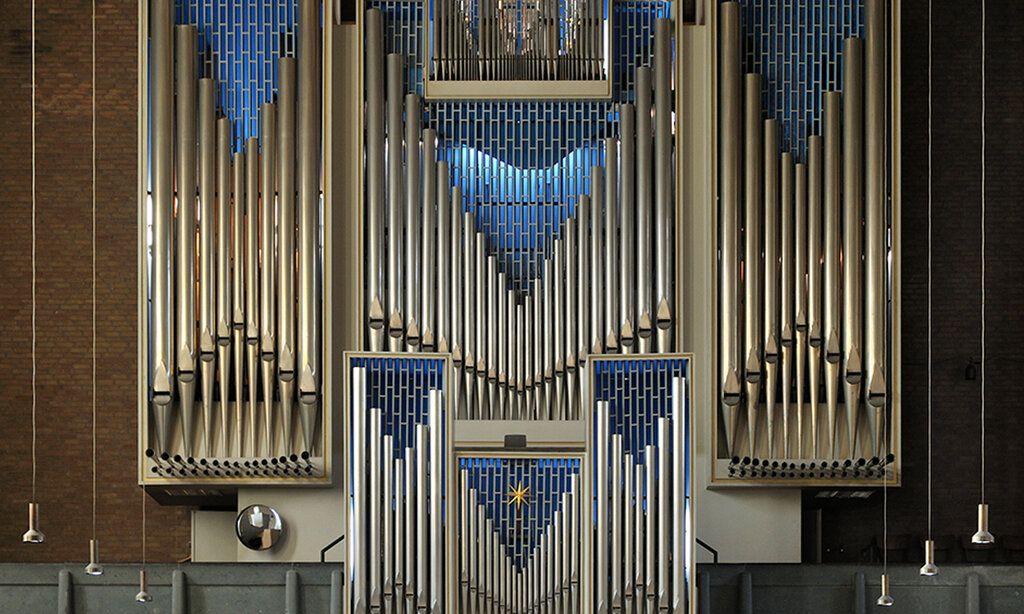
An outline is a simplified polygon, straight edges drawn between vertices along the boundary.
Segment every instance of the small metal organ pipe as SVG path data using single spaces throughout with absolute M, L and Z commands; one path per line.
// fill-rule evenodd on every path
M 744 239 L 744 300 L 745 382 L 748 409 L 747 416 L 748 446 L 751 457 L 756 457 L 759 416 L 759 392 L 762 378 L 761 315 L 762 310 L 761 257 L 763 191 L 762 178 L 762 157 L 761 76 L 751 73 L 746 75 L 744 93 L 745 108 L 744 127 L 745 146 L 744 153 L 744 198 L 745 202 Z
M 371 9 L 366 12 L 365 60 L 366 102 L 365 112 L 366 134 L 367 229 L 366 242 L 366 268 L 368 295 L 367 315 L 369 330 L 369 347 L 371 351 L 379 352 L 384 350 L 385 320 L 384 270 L 385 206 L 385 156 L 384 39 L 383 16 L 379 9 Z

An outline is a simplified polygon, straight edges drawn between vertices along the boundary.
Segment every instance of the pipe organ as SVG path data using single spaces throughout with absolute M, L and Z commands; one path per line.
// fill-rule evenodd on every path
M 898 249 L 892 227 L 898 216 L 898 201 L 890 195 L 897 180 L 892 161 L 899 133 L 894 129 L 890 6 L 885 0 L 864 0 L 843 11 L 813 13 L 806 51 L 779 45 L 805 16 L 800 6 L 773 8 L 768 4 L 745 0 L 720 3 L 718 27 L 719 120 L 718 401 L 715 483 L 856 480 L 880 481 L 895 476 L 899 411 L 898 348 Z
M 144 218 L 149 230 L 146 239 L 144 342 L 141 346 L 146 383 L 142 414 L 143 480 L 149 483 L 195 482 L 244 483 L 290 479 L 324 481 L 328 456 L 327 413 L 323 411 L 322 306 L 323 212 L 321 182 L 322 122 L 321 3 L 313 0 L 279 0 L 242 19 L 242 7 L 227 3 L 213 11 L 200 0 L 152 0 L 148 5 L 149 58 L 142 58 L 149 90 L 142 141 L 148 171 Z

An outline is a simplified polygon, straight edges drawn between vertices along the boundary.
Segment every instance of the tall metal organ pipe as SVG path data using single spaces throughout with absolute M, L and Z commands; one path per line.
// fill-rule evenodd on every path
M 751 73 L 746 75 L 744 86 L 745 113 L 744 118 L 744 277 L 744 351 L 746 356 L 745 375 L 745 384 L 747 396 L 747 419 L 749 456 L 756 457 L 760 402 L 759 393 L 762 378 L 761 315 L 762 306 L 761 263 L 762 216 L 763 199 L 761 92 L 761 76 Z
M 654 313 L 653 247 L 649 230 L 654 219 L 652 182 L 653 176 L 652 100 L 652 73 L 650 67 L 642 66 L 636 70 L 636 201 L 637 250 L 637 283 L 638 287 L 637 324 L 638 349 L 640 353 L 650 353 L 653 347 L 655 322 Z M 581 271 L 587 270 L 581 260 Z
M 157 453 L 164 453 L 170 448 L 172 387 L 172 380 L 175 376 L 173 301 L 172 231 L 174 202 L 173 169 L 174 128 L 173 103 L 173 81 L 172 0 L 155 0 L 152 5 L 151 26 L 151 137 L 153 212 L 153 253 L 151 271 L 151 354 L 152 358 L 151 387 Z
M 298 325 L 298 354 L 299 364 L 298 379 L 304 451 L 312 453 L 319 407 L 320 365 L 320 269 L 320 150 L 321 120 L 320 15 L 320 2 L 316 0 L 298 0 L 298 55 L 296 133 L 298 208 L 298 268 L 299 290 Z
M 404 60 L 400 54 L 388 54 L 387 59 L 387 129 L 386 162 L 388 219 L 387 246 L 388 261 L 387 272 L 387 312 L 388 350 L 397 351 L 404 347 L 405 325 L 402 272 L 403 268 L 402 250 L 403 246 L 402 232 L 404 207 L 403 168 L 403 99 L 402 95 Z
M 296 384 L 295 300 L 296 218 L 295 206 L 296 200 L 295 167 L 296 155 L 295 128 L 296 62 L 294 58 L 280 58 L 278 66 L 279 78 L 277 102 L 278 130 L 277 149 L 278 231 L 277 317 L 277 362 L 280 391 L 284 446 L 284 453 L 291 454 L 294 449 L 293 427 Z
M 379 8 L 366 11 L 366 67 L 365 71 L 366 93 L 365 121 L 366 127 L 367 237 L 366 249 L 367 257 L 366 263 L 368 296 L 367 314 L 369 330 L 369 350 L 377 352 L 384 351 L 385 320 L 384 273 L 385 184 L 384 121 L 385 102 L 384 95 L 384 37 L 383 16 Z
M 720 344 L 719 351 L 719 383 L 721 387 L 721 405 L 727 452 L 730 456 L 738 455 L 737 440 L 739 433 L 742 361 L 739 303 L 740 297 L 740 256 L 739 251 L 741 227 L 740 208 L 741 195 L 742 131 L 742 87 L 740 23 L 740 6 L 735 1 L 721 4 L 721 54 L 720 129 L 722 134 L 719 150 L 720 184 L 720 219 L 719 242 L 721 253 L 719 291 Z
M 656 286 L 655 290 L 657 337 L 657 352 L 668 352 L 671 348 L 676 307 L 673 300 L 674 284 L 674 251 L 671 247 L 676 239 L 673 225 L 675 205 L 673 185 L 672 126 L 672 36 L 672 22 L 667 19 L 658 19 L 655 24 L 654 57 L 655 156 L 655 222 Z
M 227 118 L 220 118 L 217 122 L 216 162 L 217 190 L 216 232 L 217 236 L 216 289 L 217 310 L 216 319 L 217 354 L 221 423 L 221 450 L 224 455 L 230 454 L 229 405 L 231 361 L 232 319 L 233 308 L 231 254 L 232 227 L 231 223 L 232 213 L 231 148 L 232 136 L 231 121 Z
M 780 273 L 779 242 L 779 129 L 778 120 L 770 119 L 764 122 L 763 162 L 764 216 L 763 246 L 764 262 L 763 348 L 765 388 L 765 409 L 767 432 L 767 453 L 769 458 L 775 458 L 775 406 L 780 356 L 780 302 L 779 293 Z
M 216 159 L 217 134 L 216 121 L 216 82 L 208 77 L 198 81 L 199 215 L 199 343 L 203 412 L 203 438 L 206 456 L 214 455 L 213 435 L 215 427 L 214 396 L 216 367 L 217 329 L 217 290 L 216 267 L 217 240 L 216 227 L 217 190 Z
M 857 457 L 857 448 L 861 382 L 863 375 L 862 351 L 863 347 L 863 203 L 864 190 L 863 135 L 864 126 L 863 105 L 863 39 L 851 38 L 845 41 L 843 55 L 845 82 L 843 88 L 843 191 L 842 204 L 843 208 L 842 267 L 843 287 L 842 322 L 844 399 L 850 457 Z M 861 446 L 866 451 L 870 446 Z
M 867 376 L 866 387 L 867 400 L 873 411 L 869 411 L 869 432 L 877 458 L 887 451 L 886 437 L 887 427 L 885 416 L 888 391 L 885 377 L 887 362 L 886 333 L 886 273 L 887 251 L 886 224 L 886 120 L 888 116 L 885 111 L 887 79 L 886 63 L 886 8 L 888 4 L 885 0 L 865 0 L 866 33 L 865 56 L 865 238 L 865 316 L 864 371 Z
M 186 457 L 193 457 L 192 435 L 194 431 L 194 404 L 196 380 L 196 281 L 195 270 L 196 246 L 195 242 L 197 182 L 196 149 L 196 31 L 194 26 L 180 25 L 175 27 L 176 77 L 177 94 L 175 98 L 177 207 L 176 226 L 176 261 L 174 268 L 176 275 L 176 317 L 175 328 L 178 388 L 180 407 L 182 448 Z
M 263 430 L 265 455 L 275 456 L 274 402 L 276 355 L 276 283 L 275 279 L 276 183 L 276 106 L 272 103 L 265 103 L 261 106 L 260 119 L 261 162 L 260 173 L 260 252 L 259 265 L 260 283 L 259 287 L 261 376 L 263 396 Z

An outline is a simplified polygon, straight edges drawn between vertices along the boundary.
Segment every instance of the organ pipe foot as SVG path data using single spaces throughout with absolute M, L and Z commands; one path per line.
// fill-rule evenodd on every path
M 316 428 L 319 410 L 318 400 L 315 394 L 300 394 L 298 409 L 302 434 L 303 446 L 303 451 L 308 453 L 310 456 L 314 456 Z
M 172 415 L 172 396 L 168 393 L 154 394 L 152 404 L 152 408 L 154 420 L 154 435 L 157 443 L 153 446 L 158 457 L 165 453 L 169 453 L 171 443 L 170 438 L 173 426 Z
M 746 371 L 747 425 L 750 457 L 756 457 L 757 428 L 759 420 L 759 398 L 761 378 L 760 366 L 755 349 L 752 349 L 748 357 Z
M 234 372 L 235 404 L 235 438 L 238 456 L 245 456 L 244 435 L 245 414 L 244 409 L 244 374 L 245 370 L 244 353 L 244 346 L 245 342 L 241 327 L 236 327 L 233 332 L 232 346 L 235 366 Z
M 226 338 L 218 341 L 217 349 L 218 377 L 220 401 L 220 418 L 221 426 L 222 454 L 227 457 L 230 453 L 229 405 L 231 360 L 232 354 Z
M 246 346 L 247 371 L 248 379 L 248 404 L 246 416 L 247 426 L 247 442 L 253 456 L 258 454 L 257 432 L 258 416 L 257 406 L 258 390 L 259 348 L 256 340 L 250 340 Z
M 262 380 L 264 404 L 264 415 L 263 419 L 264 427 L 263 431 L 264 437 L 264 447 L 266 455 L 272 457 L 276 456 L 274 452 L 274 444 L 276 437 L 273 414 L 274 410 L 274 403 L 275 361 L 273 355 L 264 355 L 261 361 L 262 371 Z
M 215 430 L 216 416 L 214 409 L 214 398 L 216 365 L 213 354 L 202 354 L 200 358 L 202 395 L 203 429 L 203 437 L 205 454 L 208 458 L 214 456 L 215 445 L 213 439 Z
M 830 334 L 826 349 L 826 395 L 828 430 L 830 445 L 830 452 L 834 460 L 839 458 L 837 418 L 840 362 L 840 354 L 838 337 L 834 331 Z
M 791 448 L 790 415 L 792 408 L 792 396 L 791 392 L 792 376 L 792 340 L 783 342 L 782 351 L 782 406 L 781 410 L 782 424 L 782 457 L 791 458 Z
M 804 417 L 804 396 L 805 368 L 807 360 L 807 344 L 805 327 L 798 326 L 796 345 L 795 406 L 796 428 L 796 458 L 806 458 L 805 452 Z
M 860 391 L 862 378 L 860 354 L 855 346 L 846 361 L 846 373 L 844 378 L 845 386 L 845 412 L 847 424 L 849 447 L 849 457 L 856 458 L 856 445 L 858 437 L 859 421 Z
M 283 453 L 289 455 L 293 454 L 294 446 L 293 426 L 294 422 L 295 386 L 295 381 L 292 373 L 280 373 L 279 378 L 282 418 L 282 428 L 284 444 Z
M 196 384 L 194 371 L 187 373 L 179 373 L 178 382 L 178 387 L 180 402 L 180 411 L 182 442 L 182 447 L 185 457 L 193 457 L 193 439 L 195 416 L 195 394 Z
M 808 366 L 809 370 L 810 420 L 811 458 L 820 458 L 819 453 L 819 441 L 818 416 L 819 406 L 818 396 L 820 377 L 820 366 L 821 350 L 820 345 L 816 346 L 812 343 L 809 352 Z

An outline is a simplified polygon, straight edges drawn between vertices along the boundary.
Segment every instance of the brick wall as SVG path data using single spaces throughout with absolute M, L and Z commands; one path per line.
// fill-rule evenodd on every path
M 933 385 L 934 535 L 969 536 L 976 530 L 976 508 L 980 495 L 980 380 L 966 381 L 964 371 L 969 361 L 980 359 L 980 181 L 981 3 L 934 3 L 933 126 Z M 1024 158 L 1020 154 L 1024 136 L 1024 79 L 1019 66 L 1024 54 L 1024 5 L 1010 0 L 989 0 L 987 18 L 987 358 L 987 493 L 996 537 L 1023 536 L 1024 415 L 1021 409 L 1024 382 L 1020 375 L 1021 348 L 1024 344 L 1024 248 Z M 904 488 L 889 492 L 889 534 L 923 536 L 927 525 L 927 87 L 928 3 L 903 0 L 903 290 L 902 303 Z M 866 508 L 830 510 L 824 514 L 824 544 L 834 551 L 844 549 L 849 560 L 883 531 L 880 497 L 876 504 Z
M 47 544 L 36 547 L 21 544 L 27 500 L 31 497 L 30 428 L 31 277 L 30 2 L 0 3 L 0 109 L 3 138 L 0 142 L 0 472 L 0 516 L 9 520 L 0 527 L 0 561 L 63 561 L 87 559 L 91 517 L 91 326 L 90 1 L 37 0 L 37 73 L 38 451 L 38 497 Z M 136 485 L 136 234 L 137 2 L 97 0 L 97 291 L 98 529 L 104 561 L 125 561 L 141 559 L 141 492 Z M 155 561 L 174 561 L 189 554 L 187 509 L 161 508 L 149 501 L 148 558 Z

